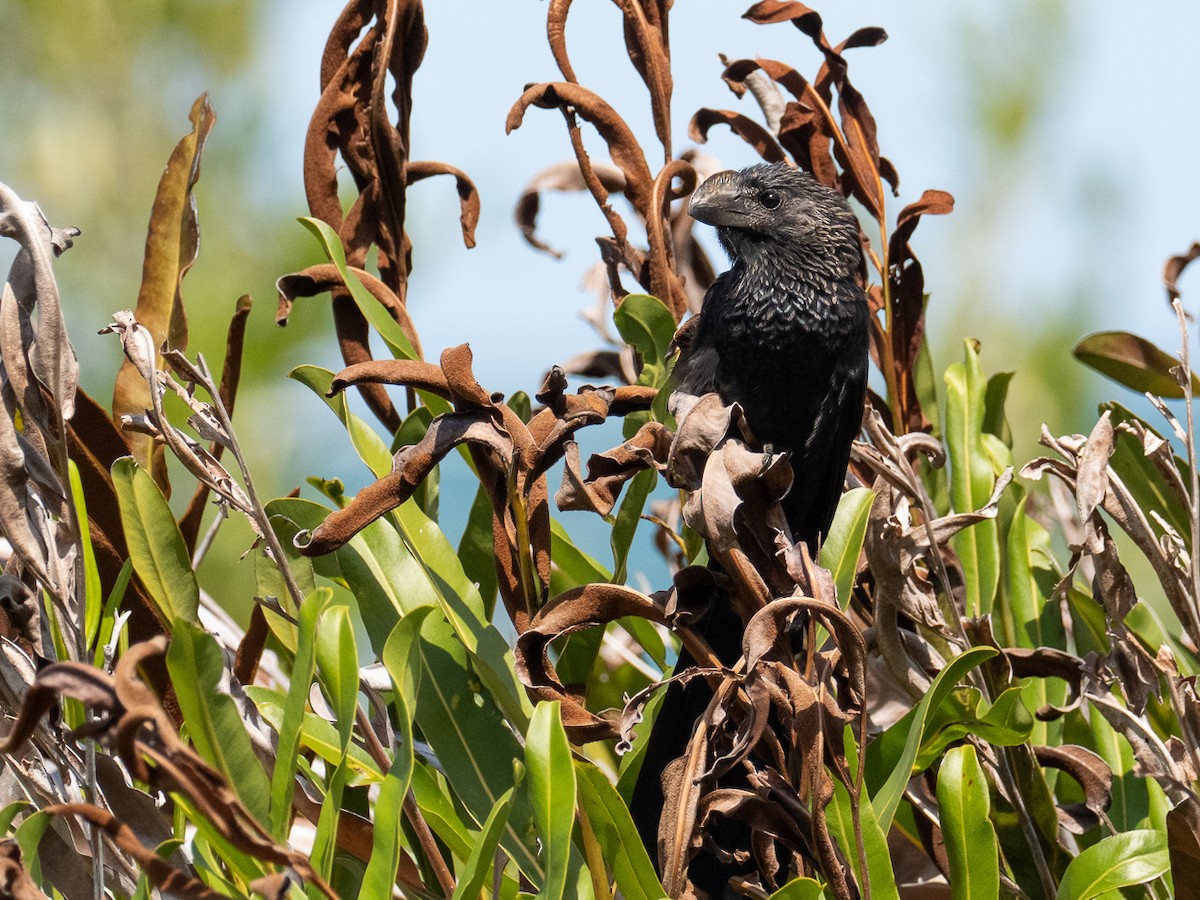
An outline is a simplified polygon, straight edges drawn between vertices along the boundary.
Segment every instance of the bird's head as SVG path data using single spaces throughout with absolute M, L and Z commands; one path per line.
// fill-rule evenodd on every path
M 693 218 L 716 227 L 722 244 L 732 258 L 750 260 L 760 252 L 786 253 L 841 272 L 859 267 L 861 259 L 858 222 L 846 200 L 836 192 L 819 184 L 808 174 L 783 162 L 757 165 L 738 171 L 724 171 L 711 176 L 694 191 L 689 202 L 689 213 Z

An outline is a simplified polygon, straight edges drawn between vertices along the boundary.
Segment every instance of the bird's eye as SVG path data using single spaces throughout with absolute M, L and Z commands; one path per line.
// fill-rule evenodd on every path
M 781 195 L 777 192 L 773 190 L 765 190 L 759 194 L 758 198 L 760 203 L 767 209 L 776 209 L 781 205 L 782 199 Z

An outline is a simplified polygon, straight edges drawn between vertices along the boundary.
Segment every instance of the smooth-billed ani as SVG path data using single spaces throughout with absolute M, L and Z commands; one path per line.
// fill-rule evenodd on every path
M 864 269 L 859 224 L 847 201 L 800 170 L 778 163 L 716 174 L 699 186 L 690 198 L 689 211 L 695 219 L 714 226 L 732 264 L 709 288 L 691 340 L 682 350 L 674 372 L 674 388 L 696 395 L 717 391 L 725 403 L 739 403 L 756 438 L 773 453 L 789 453 L 795 482 L 782 504 L 794 539 L 805 543 L 814 556 L 830 525 L 845 479 L 851 443 L 860 427 L 867 381 L 869 312 L 862 284 Z M 632 812 L 652 858 L 656 857 L 657 830 L 663 802 L 660 776 L 666 764 L 683 753 L 689 738 L 712 695 L 702 678 L 670 686 L 656 720 L 633 798 Z M 717 602 L 700 629 L 724 664 L 733 665 L 740 656 L 743 624 L 727 603 Z M 696 886 L 720 898 L 732 868 L 702 854 L 689 871 Z M 695 663 L 683 650 L 676 671 Z

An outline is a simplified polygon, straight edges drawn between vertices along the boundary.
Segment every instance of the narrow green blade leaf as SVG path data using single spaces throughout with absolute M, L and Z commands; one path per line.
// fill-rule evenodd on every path
M 940 811 L 940 821 L 951 872 L 950 882 L 953 900 L 991 900 L 999 895 L 999 860 L 996 833 L 988 817 L 990 806 L 989 792 L 985 774 L 979 763 L 973 746 L 965 745 L 949 750 L 942 762 L 938 773 L 937 794 Z
M 819 563 L 833 574 L 839 604 L 844 611 L 848 607 L 871 508 L 875 495 L 869 488 L 855 488 L 845 493 L 840 500 L 829 533 L 820 550 Z
M 340 758 L 327 783 L 311 855 L 314 867 L 327 881 L 332 875 L 338 826 L 342 809 L 342 800 L 348 773 L 347 760 L 355 719 L 358 689 L 358 660 L 356 643 L 348 605 L 327 606 L 321 616 L 321 627 L 316 631 L 315 650 L 317 673 L 335 714 L 340 746 Z
M 625 582 L 629 552 L 647 500 L 657 481 L 657 471 L 649 469 L 638 473 L 631 481 L 617 511 L 610 539 L 614 558 L 613 583 L 621 584 Z
M 875 900 L 900 900 L 886 837 L 889 826 L 882 825 L 877 815 L 878 805 L 872 803 L 864 785 L 859 804 L 859 813 L 863 846 L 866 858 L 867 872 L 863 874 L 853 821 L 853 813 L 850 794 L 846 787 L 835 778 L 833 800 L 825 810 L 830 833 L 835 835 L 861 886 L 869 879 L 871 897 Z M 853 772 L 856 768 L 853 738 L 847 733 L 847 769 Z
M 189 555 L 173 515 L 162 492 L 149 473 L 137 465 L 131 457 L 123 457 L 113 463 L 111 472 L 120 508 L 121 520 L 134 569 L 166 622 L 171 624 L 180 619 L 193 623 L 198 623 L 199 590 Z
M 224 670 L 224 657 L 214 638 L 205 631 L 183 619 L 175 622 L 166 662 L 190 738 L 198 753 L 224 776 L 243 803 L 262 824 L 270 821 L 270 786 L 265 772 L 255 753 L 236 705 L 231 696 L 219 690 Z
M 86 502 L 78 468 L 74 460 L 68 460 L 71 494 L 76 516 L 76 521 L 80 523 L 79 535 L 85 575 L 84 608 L 84 624 L 85 646 L 92 647 L 98 634 L 104 603 L 103 590 L 92 544 Z
M 817 900 L 822 896 L 823 886 L 817 881 L 811 878 L 797 877 L 770 895 L 770 900 Z
M 318 238 L 328 259 L 337 269 L 355 302 L 368 321 L 388 346 L 395 358 L 412 359 L 419 358 L 410 341 L 394 318 L 370 293 L 362 284 L 358 276 L 349 272 L 346 263 L 344 249 L 338 236 L 327 223 L 313 217 L 301 217 L 297 220 Z
M 534 821 L 541 841 L 541 856 L 545 870 L 545 878 L 538 896 L 550 900 L 561 900 L 565 896 L 570 858 L 570 841 L 573 828 L 577 786 L 569 742 L 562 726 L 559 701 L 543 702 L 536 705 L 526 737 L 526 786 L 533 810 Z
M 983 507 L 989 499 L 995 484 L 996 468 L 983 435 L 983 426 L 986 382 L 972 341 L 966 341 L 964 362 L 951 365 L 945 373 L 946 392 L 945 429 L 950 461 L 950 495 L 955 512 L 966 513 Z M 967 615 L 977 617 L 990 614 L 999 580 L 999 557 L 998 526 L 994 520 L 985 520 L 962 530 L 952 538 L 952 544 L 959 556 L 963 568 Z
M 666 894 L 642 843 L 626 804 L 604 774 L 592 764 L 577 759 L 575 766 L 579 789 L 579 800 L 602 852 L 605 862 L 611 866 L 617 888 L 627 900 L 661 900 Z
M 374 809 L 372 852 L 361 882 L 360 897 L 387 897 L 392 895 L 402 851 L 402 806 L 408 790 L 412 764 L 411 743 L 407 759 L 398 753 L 391 769 L 384 779 Z
M 290 819 L 295 780 L 296 759 L 299 751 L 301 726 L 316 665 L 314 644 L 317 623 L 321 610 L 333 597 L 329 588 L 322 588 L 308 595 L 298 613 L 298 644 L 291 671 L 291 678 L 283 710 L 282 722 L 278 730 L 277 754 L 270 787 L 272 833 L 280 840 L 286 838 Z
M 484 824 L 480 835 L 474 846 L 463 870 L 459 876 L 452 900 L 474 900 L 478 897 L 492 871 L 496 850 L 511 808 L 514 789 L 509 789 L 499 799 Z

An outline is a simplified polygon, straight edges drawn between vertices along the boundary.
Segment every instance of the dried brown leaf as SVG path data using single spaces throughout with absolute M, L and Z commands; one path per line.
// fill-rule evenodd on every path
M 494 416 L 487 408 L 443 415 L 434 420 L 418 444 L 404 447 L 394 455 L 392 472 L 364 488 L 343 508 L 332 512 L 319 527 L 311 532 L 299 531 L 294 540 L 295 545 L 305 556 L 320 556 L 338 549 L 369 524 L 406 501 L 442 458 L 461 443 L 474 443 L 506 459 L 511 459 L 513 449 L 511 437 L 496 423 Z
M 1189 264 L 1200 257 L 1200 242 L 1193 242 L 1192 246 L 1182 254 L 1169 257 L 1164 265 L 1163 278 L 1164 287 L 1169 301 L 1174 301 L 1181 296 L 1177 286 L 1177 281 Z
M 689 138 L 698 143 L 707 143 L 708 133 L 714 125 L 723 124 L 753 147 L 760 157 L 767 162 L 782 162 L 787 158 L 772 133 L 752 119 L 744 115 L 733 111 L 702 108 L 695 113 L 689 125 Z
M 1194 797 L 1188 797 L 1166 813 L 1166 824 L 1168 847 L 1175 897 L 1179 900 L 1200 900 L 1200 802 Z
M 538 238 L 536 231 L 537 218 L 541 205 L 541 194 L 548 192 L 581 192 L 590 190 L 577 161 L 564 161 L 550 166 L 535 175 L 523 189 L 516 206 L 514 216 L 521 234 L 530 245 L 557 258 L 561 258 L 564 254 Z M 591 166 L 593 173 L 608 194 L 624 192 L 626 182 L 624 173 L 618 167 L 605 163 L 592 161 Z
M 24 867 L 19 843 L 12 839 L 2 839 L 0 843 L 0 894 L 7 900 L 50 900 L 47 896 L 40 890 Z
M 189 115 L 193 130 L 179 141 L 171 155 L 160 181 L 151 213 L 146 242 L 141 284 L 134 314 L 141 326 L 148 330 L 154 352 L 164 346 L 185 351 L 187 344 L 187 325 L 181 290 L 182 280 L 196 259 L 199 247 L 199 228 L 193 189 L 199 177 L 201 157 L 206 140 L 217 118 L 206 94 L 196 100 Z M 119 420 L 122 415 L 137 415 L 152 406 L 151 389 L 145 377 L 126 359 L 117 375 L 112 404 L 113 418 Z M 151 472 L 165 492 L 169 492 L 163 448 L 145 435 L 126 435 L 131 451 L 141 466 Z
M 558 82 L 530 85 L 509 112 L 505 129 L 510 132 L 520 127 L 528 107 L 571 109 L 595 126 L 608 147 L 611 158 L 624 174 L 626 182 L 625 193 L 638 210 L 649 210 L 653 183 L 652 175 L 638 141 L 626 123 L 607 102 L 592 92 L 576 84 Z
M 475 247 L 475 230 L 480 216 L 480 199 L 473 181 L 461 170 L 446 163 L 433 161 L 409 161 L 406 170 L 407 184 L 411 185 L 423 179 L 437 175 L 449 175 L 455 178 L 457 192 L 460 199 L 460 221 L 464 244 L 468 249 Z
M 44 811 L 53 815 L 71 816 L 85 819 L 105 832 L 122 851 L 132 857 L 143 870 L 153 885 L 170 896 L 193 900 L 223 900 L 224 895 L 210 889 L 199 879 L 176 868 L 143 845 L 136 835 L 128 826 L 109 811 L 89 803 L 68 803 L 46 807 Z
M 1111 803 L 1112 771 L 1106 762 L 1093 751 L 1078 745 L 1065 745 L 1056 747 L 1038 746 L 1033 747 L 1037 762 L 1044 767 L 1057 769 L 1066 773 L 1080 785 L 1084 793 L 1084 801 L 1077 803 L 1062 804 L 1056 807 L 1060 824 L 1072 833 L 1082 834 L 1107 820 L 1105 813 Z

